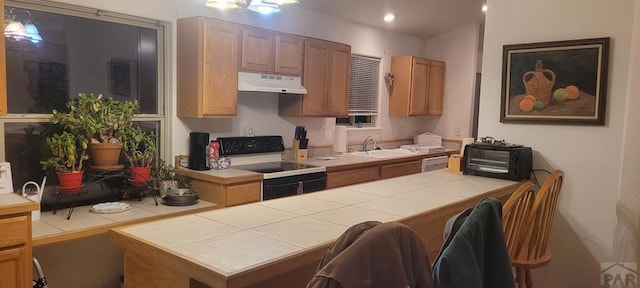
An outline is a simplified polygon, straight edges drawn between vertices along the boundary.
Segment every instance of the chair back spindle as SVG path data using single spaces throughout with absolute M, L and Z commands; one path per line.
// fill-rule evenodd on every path
M 529 244 L 527 256 L 527 260 L 531 260 L 540 258 L 547 253 L 547 245 L 550 232 L 557 205 L 557 201 L 562 184 L 564 175 L 562 171 L 558 170 L 554 170 L 547 178 L 538 192 L 535 201 L 532 212 L 530 216 L 530 228 L 532 229 L 528 244 Z
M 525 233 L 529 230 L 526 225 L 533 206 L 536 192 L 538 190 L 537 186 L 530 182 L 525 182 L 510 196 L 503 206 L 503 226 L 505 237 L 510 259 L 514 259 L 520 252 L 524 245 L 522 239 Z

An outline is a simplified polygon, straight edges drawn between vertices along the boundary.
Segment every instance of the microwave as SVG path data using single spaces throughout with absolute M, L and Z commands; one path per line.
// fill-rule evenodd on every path
M 474 175 L 515 181 L 519 181 L 530 178 L 532 170 L 532 151 L 530 147 L 525 147 L 521 145 L 510 145 L 487 143 L 473 143 L 465 146 L 461 165 L 461 169 L 465 175 Z

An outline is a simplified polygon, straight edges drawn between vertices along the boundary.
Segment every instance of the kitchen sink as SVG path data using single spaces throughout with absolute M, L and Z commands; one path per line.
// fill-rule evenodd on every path
M 416 153 L 403 149 L 384 149 L 380 150 L 361 151 L 348 153 L 349 155 L 373 158 L 389 158 L 406 156 L 411 155 Z

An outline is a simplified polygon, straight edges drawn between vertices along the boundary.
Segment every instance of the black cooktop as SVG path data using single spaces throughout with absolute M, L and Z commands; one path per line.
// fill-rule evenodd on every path
M 287 171 L 305 169 L 319 167 L 311 165 L 292 162 L 280 161 L 276 161 L 274 162 L 267 162 L 252 164 L 232 166 L 233 170 L 234 169 L 257 172 L 262 173 L 270 173 Z

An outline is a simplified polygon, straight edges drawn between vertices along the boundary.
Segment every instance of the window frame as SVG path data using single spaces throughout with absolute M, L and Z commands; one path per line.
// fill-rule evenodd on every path
M 354 58 L 364 58 L 373 60 L 377 61 L 377 76 L 375 82 L 375 88 L 376 92 L 375 101 L 375 112 L 367 113 L 352 112 L 351 107 L 349 107 L 348 117 L 340 117 L 336 118 L 336 125 L 344 125 L 348 127 L 378 127 L 378 121 L 380 113 L 381 100 L 380 95 L 380 87 L 381 71 L 381 67 L 383 59 L 379 57 L 353 53 L 351 55 L 352 62 Z M 354 71 L 353 67 L 350 61 L 350 71 Z M 350 88 L 349 96 L 351 100 L 351 86 Z M 358 126 L 358 122 L 362 124 L 362 126 Z
M 4 0 L 3 11 L 5 6 L 27 9 L 97 20 L 148 28 L 155 29 L 157 33 L 157 104 L 157 114 L 135 114 L 133 122 L 158 122 L 160 127 L 161 135 L 158 136 L 159 154 L 163 159 L 170 159 L 171 143 L 169 135 L 171 135 L 171 119 L 169 113 L 171 106 L 170 96 L 171 86 L 170 72 L 168 68 L 170 61 L 169 48 L 171 44 L 170 27 L 169 22 L 86 7 L 69 4 L 38 0 Z M 0 116 L 0 160 L 5 162 L 6 156 L 5 124 L 16 123 L 49 123 L 52 113 L 44 114 L 38 114 L 28 113 L 24 114 L 9 113 Z M 7 93 L 4 103 L 0 103 L 3 107 L 7 108 L 7 99 L 12 96 Z M 1 56 L 6 57 L 5 50 Z M 7 83 L 2 83 L 5 88 Z

